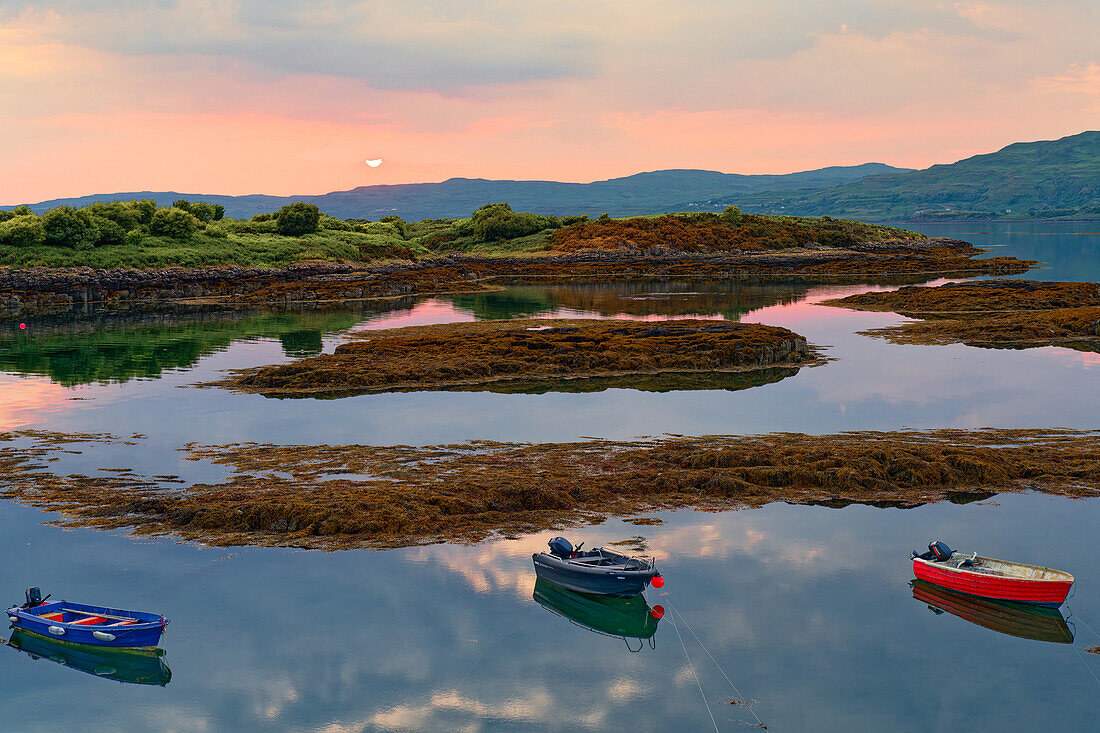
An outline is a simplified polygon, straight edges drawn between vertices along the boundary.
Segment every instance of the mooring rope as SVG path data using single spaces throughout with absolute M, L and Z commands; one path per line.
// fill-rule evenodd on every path
M 1098 678 L 1096 674 L 1088 663 L 1084 655 L 1079 648 L 1075 645 L 1073 645 L 1073 648 L 1092 677 L 1097 683 L 1100 687 L 1100 678 Z
M 755 712 L 752 704 L 748 703 L 742 693 L 699 637 L 689 623 L 672 603 L 671 598 L 667 592 L 665 594 L 669 606 L 673 612 L 673 621 L 675 626 L 675 617 L 678 616 L 703 650 L 734 691 L 738 700 L 746 702 L 746 706 L 757 722 L 762 729 L 767 729 L 767 727 Z
M 718 726 L 702 688 L 699 678 L 696 672 L 676 623 L 675 616 L 670 617 L 690 668 L 692 675 L 696 682 L 702 699 L 712 722 L 715 732 L 719 733 Z

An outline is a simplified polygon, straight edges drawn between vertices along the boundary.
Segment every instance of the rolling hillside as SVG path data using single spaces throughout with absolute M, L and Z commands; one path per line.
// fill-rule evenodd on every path
M 1056 140 L 1012 144 L 996 152 L 922 170 L 875 175 L 830 188 L 796 191 L 772 191 L 750 195 L 734 194 L 714 199 L 686 201 L 681 208 L 715 210 L 734 203 L 747 212 L 807 215 L 828 215 L 857 219 L 890 220 L 956 218 L 1015 218 L 1100 217 L 1100 132 L 1090 131 Z
M 290 202 L 301 201 L 317 204 L 325 213 L 341 218 L 357 217 L 375 220 L 390 213 L 411 221 L 432 218 L 464 217 L 487 202 L 509 202 L 515 210 L 549 214 L 599 214 L 605 212 L 618 216 L 678 211 L 683 201 L 731 195 L 745 195 L 767 191 L 831 187 L 871 175 L 903 170 L 875 162 L 855 166 L 840 166 L 783 175 L 742 175 L 700 170 L 663 170 L 585 184 L 544 181 L 518 181 L 454 178 L 438 183 L 366 186 L 328 194 L 284 197 L 261 195 L 231 196 L 191 193 L 145 191 L 103 194 L 46 201 L 31 205 L 37 213 L 60 205 L 83 206 L 98 201 L 153 199 L 163 207 L 178 199 L 200 200 L 225 206 L 227 217 L 242 218 L 277 209 Z

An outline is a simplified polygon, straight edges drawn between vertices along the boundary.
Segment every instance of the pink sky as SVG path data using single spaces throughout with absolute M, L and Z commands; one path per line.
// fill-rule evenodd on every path
M 0 3 L 0 127 L 5 144 L 0 161 L 0 204 L 86 194 L 147 189 L 230 194 L 310 194 L 374 184 L 444 180 L 452 176 L 587 181 L 664 168 L 698 168 L 743 173 L 775 173 L 873 161 L 917 168 L 994 150 L 1014 141 L 1056 138 L 1100 126 L 1100 5 L 1092 0 L 925 2 L 921 0 L 775 0 L 769 3 L 633 0 L 495 2 L 314 0 L 273 4 L 250 0 L 211 0 L 82 2 L 59 0 L 53 3 Z M 368 169 L 363 159 L 381 157 L 383 165 Z

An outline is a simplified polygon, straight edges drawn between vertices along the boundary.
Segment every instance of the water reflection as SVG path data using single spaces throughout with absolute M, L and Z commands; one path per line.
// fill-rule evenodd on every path
M 7 643 L 10 647 L 25 653 L 33 660 L 44 659 L 97 677 L 130 684 L 165 686 L 170 682 L 172 674 L 164 659 L 164 650 L 157 649 L 149 653 L 103 649 L 70 644 L 52 640 L 14 628 Z
M 949 613 L 969 622 L 1003 634 L 1026 639 L 1056 643 L 1073 643 L 1074 636 L 1059 609 L 976 597 L 951 590 L 914 578 L 910 583 L 914 599 L 926 603 L 932 612 L 938 614 Z
M 26 316 L 20 319 L 27 327 L 21 330 L 12 324 L 0 331 L 0 370 L 27 375 L 42 375 L 57 383 L 68 386 L 127 382 L 134 379 L 158 378 L 166 371 L 194 367 L 202 357 L 226 349 L 231 343 L 265 337 L 278 338 L 286 357 L 314 356 L 322 352 L 324 335 L 344 331 L 383 308 L 373 303 L 368 308 L 323 312 L 207 310 L 176 310 L 154 313 L 138 313 L 101 310 L 89 312 Z M 395 303 L 384 306 L 387 311 L 401 306 Z
M 622 639 L 630 652 L 638 652 L 644 648 L 643 641 L 648 641 L 650 648 L 655 648 L 654 634 L 665 609 L 659 605 L 650 607 L 643 595 L 625 598 L 579 593 L 543 579 L 536 579 L 532 598 L 545 609 L 577 625 L 599 634 Z M 638 641 L 637 649 L 632 647 L 632 641 Z

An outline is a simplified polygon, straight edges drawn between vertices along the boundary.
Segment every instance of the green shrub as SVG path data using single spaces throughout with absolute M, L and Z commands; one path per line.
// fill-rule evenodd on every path
M 126 229 L 114 220 L 101 216 L 93 216 L 93 221 L 98 231 L 98 237 L 95 244 L 99 246 L 123 244 L 126 232 Z
M 598 218 L 599 221 L 609 221 L 610 217 L 608 213 L 604 211 Z
M 213 207 L 213 221 L 220 221 L 224 218 L 225 210 L 225 206 L 216 203 Z
M 353 225 L 338 218 L 322 214 L 319 221 L 319 230 L 330 230 L 349 231 L 353 229 Z
M 154 215 L 158 207 L 155 201 L 151 199 L 144 199 L 131 202 L 138 221 L 141 225 L 148 226 L 151 222 Z
M 5 222 L 17 216 L 13 211 L 6 211 L 0 211 L 0 223 Z
M 171 208 L 161 208 L 156 211 L 149 226 L 150 233 L 156 236 L 162 236 L 179 240 L 190 239 L 200 227 L 200 221 L 184 209 L 175 206 Z
M 568 226 L 573 224 L 585 222 L 589 219 L 588 215 L 568 215 L 566 216 L 560 217 L 560 222 L 561 226 Z
M 85 207 L 81 210 L 87 211 L 95 220 L 109 220 L 126 231 L 134 228 L 141 223 L 142 214 L 136 207 L 134 202 L 115 202 L 96 202 Z
M 192 205 L 188 200 L 184 199 L 180 199 L 173 202 L 172 207 L 175 208 L 190 212 Z
M 388 215 L 380 218 L 378 222 L 392 224 L 402 238 L 407 239 L 408 233 L 407 222 L 397 215 Z
M 315 205 L 302 202 L 296 202 L 281 208 L 276 215 L 277 233 L 289 236 L 299 236 L 317 232 L 321 215 L 319 208 Z
M 514 212 L 507 203 L 486 204 L 473 213 L 470 220 L 474 240 L 481 242 L 487 242 L 524 237 L 551 228 L 561 227 L 561 221 L 556 217 L 547 216 L 523 212 Z
M 208 226 L 204 232 L 207 236 L 219 239 L 224 239 L 228 237 L 228 232 L 221 228 L 220 227 Z
M 61 206 L 48 211 L 42 216 L 41 220 L 45 235 L 45 243 L 50 245 L 84 249 L 93 246 L 99 238 L 99 234 L 92 217 L 87 211 L 75 209 L 69 206 Z
M 234 231 L 243 234 L 273 234 L 277 233 L 277 226 L 274 219 L 258 220 L 250 220 L 237 226 Z
M 214 214 L 214 207 L 210 204 L 199 201 L 191 204 L 187 210 L 201 222 L 207 223 L 213 220 Z
M 125 244 L 132 246 L 140 246 L 145 236 L 140 229 L 135 229 L 126 233 L 124 239 Z
M 731 205 L 725 208 L 725 209 L 719 217 L 720 220 L 728 225 L 737 226 L 741 224 L 743 220 L 743 216 L 739 207 Z
M 40 219 L 37 215 L 31 214 L 29 215 L 18 215 L 0 223 L 0 244 L 15 246 L 31 246 L 41 244 L 45 241 L 45 231 Z
M 251 217 L 249 221 L 254 222 L 262 222 L 275 220 L 277 214 L 273 213 L 260 213 Z

